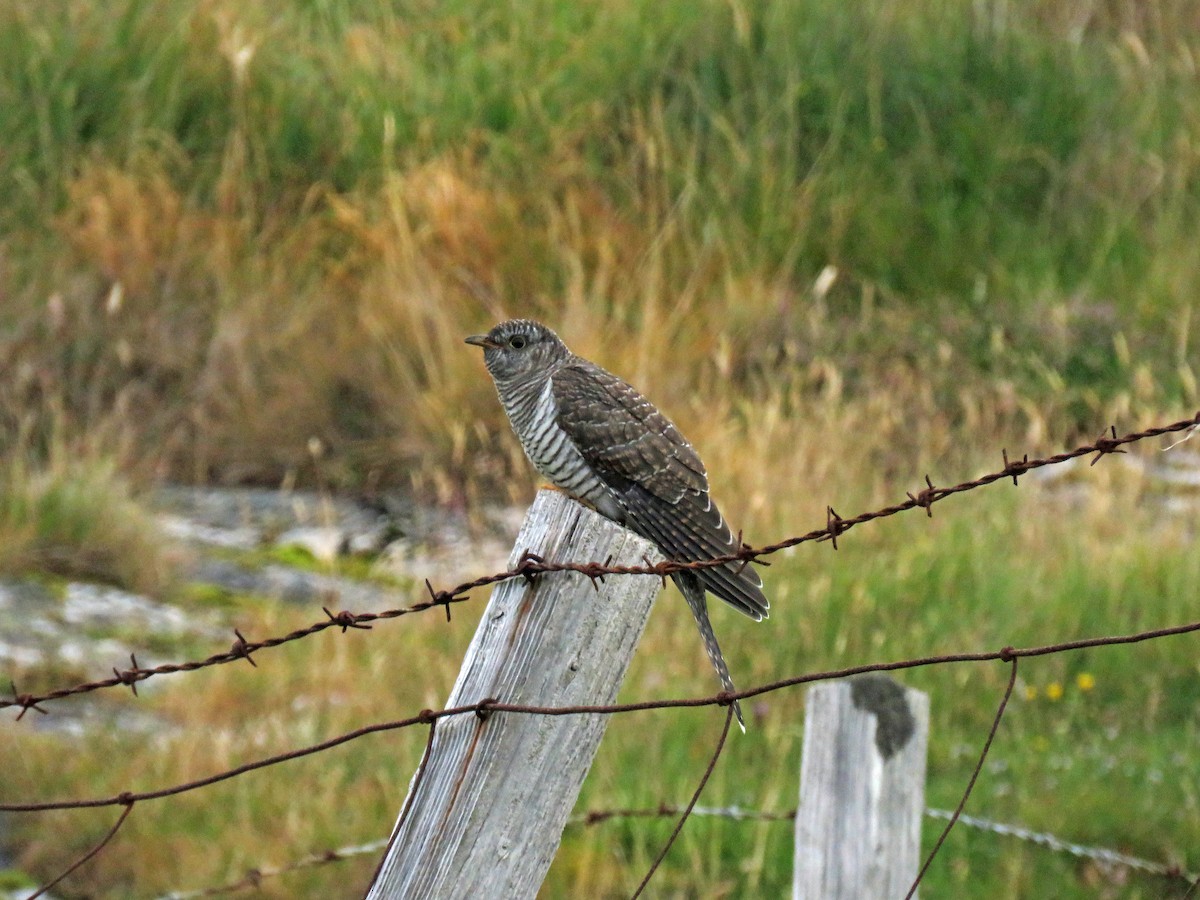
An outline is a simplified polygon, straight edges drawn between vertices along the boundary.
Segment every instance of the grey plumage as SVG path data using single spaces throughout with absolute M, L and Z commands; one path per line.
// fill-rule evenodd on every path
M 732 554 L 739 549 L 734 535 L 710 497 L 706 470 L 697 453 L 672 423 L 630 385 L 595 364 L 574 355 L 551 330 L 537 322 L 519 319 L 500 323 L 487 334 L 468 337 L 467 342 L 484 348 L 485 362 L 512 426 L 532 464 L 552 483 L 656 544 L 668 558 L 684 563 Z M 756 620 L 766 617 L 769 606 L 754 568 L 735 562 L 716 567 L 676 572 L 672 577 L 692 611 L 705 644 L 705 649 L 726 691 L 735 689 L 708 618 L 705 590 Z M 738 721 L 744 727 L 740 705 L 734 703 Z

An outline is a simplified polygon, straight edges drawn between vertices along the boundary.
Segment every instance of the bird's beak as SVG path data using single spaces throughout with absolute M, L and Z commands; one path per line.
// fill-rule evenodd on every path
M 465 343 L 485 348 L 497 348 L 501 346 L 484 334 L 480 335 L 472 335 L 465 338 Z

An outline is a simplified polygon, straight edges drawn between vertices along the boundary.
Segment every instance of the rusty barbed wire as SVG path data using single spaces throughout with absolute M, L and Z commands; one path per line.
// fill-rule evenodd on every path
M 1021 649 L 1006 647 L 991 653 L 964 653 L 880 663 L 801 675 L 737 692 L 722 692 L 708 697 L 623 704 L 547 707 L 503 703 L 491 697 L 472 704 L 435 711 L 424 709 L 415 717 L 367 726 L 310 746 L 282 753 L 203 778 L 154 791 L 124 792 L 111 798 L 0 805 L 0 811 L 26 812 L 122 805 L 126 811 L 99 845 L 52 882 L 56 883 L 101 851 L 123 823 L 135 803 L 177 795 L 293 759 L 325 751 L 368 734 L 404 728 L 420 723 L 431 725 L 417 777 L 418 781 L 428 760 L 437 721 L 450 716 L 471 713 L 479 715 L 507 712 L 538 715 L 613 714 L 642 710 L 718 705 L 726 708 L 726 718 L 721 737 L 698 786 L 668 840 L 633 895 L 640 896 L 689 817 L 711 775 L 725 745 L 732 714 L 731 702 L 801 684 L 859 674 L 958 662 L 1000 660 L 1010 663 L 1011 670 L 1006 689 L 968 784 L 957 807 L 913 883 L 908 896 L 912 896 L 940 850 L 945 839 L 958 820 L 982 769 L 1015 684 L 1018 659 L 1071 651 L 1087 647 L 1122 645 L 1200 631 L 1200 622 L 1130 634 L 1077 640 Z M 257 875 L 252 871 L 243 878 L 253 885 Z
M 1132 634 L 1090 638 L 1022 649 L 1006 647 L 993 653 L 962 653 L 866 665 L 805 674 L 737 692 L 722 691 L 714 696 L 592 706 L 540 707 L 500 702 L 491 698 L 464 706 L 437 710 L 424 709 L 410 718 L 363 727 L 317 744 L 271 756 L 203 778 L 155 791 L 119 793 L 117 797 L 87 800 L 60 800 L 46 803 L 0 804 L 1 811 L 26 812 L 60 809 L 81 809 L 121 804 L 126 810 L 101 843 L 55 880 L 55 884 L 106 847 L 136 803 L 192 791 L 259 769 L 321 752 L 370 734 L 423 724 L 432 726 L 420 767 L 424 770 L 437 721 L 452 715 L 510 713 L 539 715 L 612 714 L 635 712 L 639 710 L 715 706 L 726 707 L 725 726 L 707 769 L 665 846 L 636 891 L 640 894 L 688 819 L 720 757 L 730 725 L 733 701 L 797 685 L 859 674 L 971 661 L 1004 660 L 1012 666 L 1006 690 L 958 808 L 951 815 L 946 829 L 929 854 L 910 891 L 916 889 L 941 847 L 944 839 L 961 814 L 984 763 L 1013 690 L 1016 674 L 1016 661 L 1024 656 L 1042 656 L 1087 647 L 1116 646 L 1200 631 L 1200 622 Z M 241 880 L 251 887 L 258 876 L 253 870 Z
M 665 582 L 669 575 L 684 570 L 716 567 L 736 561 L 766 565 L 764 557 L 804 543 L 829 541 L 836 551 L 838 538 L 855 526 L 920 507 L 931 517 L 933 503 L 1011 477 L 1015 486 L 1022 474 L 1093 454 L 1092 465 L 1105 455 L 1124 452 L 1123 446 L 1156 436 L 1200 429 L 1200 410 L 1191 418 L 1118 436 L 1114 425 L 1110 427 L 1111 436 L 1102 435 L 1090 444 L 1044 458 L 1012 460 L 1002 448 L 1003 469 L 948 487 L 936 487 L 928 474 L 925 478 L 926 487 L 899 503 L 844 519 L 828 505 L 826 526 L 762 547 L 743 546 L 738 553 L 694 562 L 665 561 L 639 566 L 615 566 L 599 563 L 549 562 L 527 551 L 513 568 L 464 582 L 448 590 L 435 589 L 427 578 L 425 584 L 430 600 L 379 612 L 356 613 L 322 607 L 326 618 L 281 636 L 250 642 L 236 629 L 231 649 L 199 660 L 141 668 L 131 653 L 131 668 L 113 668 L 113 676 L 40 693 L 22 692 L 11 681 L 12 699 L 0 699 L 0 709 L 19 708 L 18 721 L 31 709 L 46 714 L 39 704 L 114 687 L 128 687 L 136 696 L 137 684 L 155 676 L 187 672 L 243 660 L 255 665 L 253 653 L 306 638 L 331 628 L 369 630 L 374 622 L 397 618 L 442 607 L 449 622 L 452 605 L 469 601 L 468 591 L 518 578 L 531 579 L 542 573 L 575 572 L 597 582 L 607 575 L 653 575 Z
M 502 713 L 553 716 L 589 714 L 612 715 L 651 710 L 730 706 L 734 700 L 743 700 L 795 686 L 877 672 L 889 672 L 949 664 L 1003 661 L 1068 652 L 1081 649 L 1129 644 L 1200 632 L 1200 620 L 1180 625 L 1126 634 L 1074 640 L 1024 648 L 1005 647 L 999 650 L 936 655 L 879 663 L 873 663 L 802 674 L 737 691 L 689 698 L 671 698 L 607 705 L 570 705 L 553 707 L 505 703 L 494 698 L 486 698 L 474 703 L 434 710 L 426 709 L 411 717 L 368 725 L 317 743 L 260 759 L 198 779 L 155 790 L 139 792 L 125 792 L 104 798 L 18 803 L 0 803 L 0 812 L 24 812 L 105 807 L 166 798 L 195 790 L 260 769 L 325 751 L 368 735 L 402 729 L 455 716 Z
M 1133 643 L 1200 631 L 1200 621 L 1187 624 L 1122 635 L 1082 639 L 1021 649 L 1006 646 L 999 651 L 951 654 L 864 665 L 796 676 L 737 692 L 721 692 L 713 696 L 624 704 L 547 707 L 504 703 L 495 698 L 437 711 L 424 709 L 415 717 L 367 726 L 312 745 L 261 759 L 203 778 L 154 791 L 122 793 L 113 798 L 0 804 L 0 811 L 18 812 L 123 805 L 123 813 L 101 842 L 44 888 L 57 883 L 104 849 L 131 812 L 134 803 L 178 795 L 253 771 L 324 751 L 368 734 L 426 724 L 431 729 L 417 779 L 428 761 L 436 724 L 441 718 L 472 713 L 482 717 L 498 712 L 538 715 L 613 714 L 643 710 L 718 705 L 726 708 L 724 729 L 701 780 L 667 842 L 636 889 L 635 898 L 644 890 L 693 810 L 723 751 L 731 720 L 733 702 L 801 684 L 871 672 L 882 672 L 949 663 L 1000 660 L 1010 664 L 1010 677 L 977 762 L 960 801 L 909 890 L 911 898 L 957 821 L 981 772 L 1014 688 L 1019 659 L 1085 648 Z M 1105 454 L 1123 452 L 1121 445 L 1172 431 L 1195 430 L 1200 423 L 1200 413 L 1193 419 L 1120 437 L 1114 432 L 1088 446 L 1041 460 L 1010 462 L 1004 451 L 1005 469 L 950 488 L 937 488 L 926 475 L 926 488 L 902 503 L 844 520 L 829 506 L 826 528 L 760 548 L 745 546 L 736 555 L 695 563 L 666 562 L 638 567 L 616 567 L 606 564 L 548 563 L 526 551 L 515 568 L 468 582 L 451 591 L 437 591 L 426 581 L 431 601 L 416 606 L 370 614 L 325 611 L 327 619 L 284 636 L 252 644 L 237 631 L 232 651 L 198 662 L 142 670 L 131 655 L 132 670 L 114 670 L 114 679 L 88 689 L 122 685 L 136 692 L 136 684 L 155 674 L 192 670 L 244 658 L 253 665 L 252 653 L 332 627 L 370 629 L 369 622 L 444 605 L 449 619 L 451 603 L 467 600 L 461 595 L 472 588 L 521 576 L 530 579 L 544 572 L 575 571 L 597 582 L 608 574 L 645 574 L 663 578 L 675 571 L 719 565 L 734 561 L 761 562 L 761 557 L 807 541 L 829 539 L 836 549 L 836 538 L 856 524 L 920 507 L 930 516 L 933 502 L 1010 476 L 1014 479 L 1032 469 L 1095 453 L 1094 463 Z M 40 697 L 19 693 L 13 684 L 14 700 L 2 706 L 20 706 L 19 720 L 30 708 L 45 714 L 38 704 L 84 690 L 66 689 Z
M 0 803 L 0 811 L 21 812 L 91 808 L 120 805 L 126 810 L 105 839 L 67 872 L 73 871 L 104 848 L 136 803 L 179 795 L 254 771 L 327 750 L 366 735 L 424 724 L 432 726 L 421 768 L 427 760 L 434 726 L 442 718 L 467 714 L 490 715 L 500 712 L 535 715 L 617 714 L 644 710 L 714 706 L 726 708 L 725 728 L 702 779 L 663 850 L 637 890 L 643 890 L 690 815 L 723 750 L 729 726 L 733 702 L 794 686 L 862 674 L 966 662 L 1003 661 L 1012 666 L 1007 686 L 973 773 L 956 810 L 913 884 L 914 891 L 938 853 L 946 835 L 958 819 L 982 768 L 1015 684 L 1017 660 L 1024 657 L 1035 657 L 1092 647 L 1122 645 L 1200 632 L 1200 621 L 1128 634 L 1075 640 L 1025 648 L 1004 647 L 1000 651 L 948 654 L 807 673 L 735 692 L 723 692 L 700 698 L 663 699 L 636 703 L 550 707 L 504 703 L 492 697 L 470 704 L 438 710 L 425 709 L 409 718 L 365 726 L 321 742 L 268 757 L 195 780 L 152 791 L 136 792 L 128 791 L 106 798 L 20 803 Z

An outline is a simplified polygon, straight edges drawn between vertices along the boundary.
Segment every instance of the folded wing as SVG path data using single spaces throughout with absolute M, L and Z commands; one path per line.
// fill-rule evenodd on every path
M 555 371 L 551 381 L 557 409 L 556 420 L 587 462 L 610 489 L 625 512 L 627 526 L 655 543 L 670 559 L 685 563 L 729 555 L 739 549 L 729 526 L 710 497 L 706 471 L 698 455 L 672 423 L 630 385 L 596 365 L 580 360 Z M 694 571 L 704 588 L 757 621 L 765 616 L 769 607 L 757 571 L 739 561 Z

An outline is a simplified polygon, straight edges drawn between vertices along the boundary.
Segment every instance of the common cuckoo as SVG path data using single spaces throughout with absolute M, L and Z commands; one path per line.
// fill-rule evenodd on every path
M 530 319 L 504 321 L 486 334 L 468 337 L 465 342 L 484 348 L 484 360 L 510 422 L 532 464 L 554 485 L 657 545 L 666 557 L 677 562 L 693 562 L 729 555 L 741 548 L 711 497 L 705 468 L 693 447 L 670 421 L 629 384 L 595 364 L 573 354 L 552 330 Z M 719 566 L 681 571 L 671 574 L 693 613 L 709 657 L 726 691 L 736 690 L 709 621 L 706 590 L 757 621 L 766 617 L 769 607 L 757 571 L 740 561 Z M 739 703 L 733 704 L 740 726 L 745 727 Z

